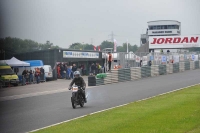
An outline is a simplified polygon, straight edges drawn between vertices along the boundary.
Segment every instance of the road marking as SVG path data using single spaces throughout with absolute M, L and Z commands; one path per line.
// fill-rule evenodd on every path
M 61 122 L 54 124 L 41 128 L 30 131 L 30 132 L 34 132 L 44 129 L 51 127 L 56 126 L 60 124 L 66 123 L 71 121 L 79 119 L 87 116 L 92 115 L 103 112 L 113 109 L 120 107 L 125 106 L 131 103 L 135 103 L 134 102 L 130 102 L 128 103 L 116 106 L 106 109 L 94 112 L 87 115 L 84 115 L 71 119 Z M 196 84 L 185 87 L 173 90 L 174 91 L 170 91 L 165 93 L 158 94 L 160 95 L 153 96 L 139 100 L 135 101 L 136 102 L 144 101 L 152 98 L 156 98 L 155 97 L 167 94 L 181 90 L 187 88 L 192 87 L 198 85 L 200 85 L 200 83 Z

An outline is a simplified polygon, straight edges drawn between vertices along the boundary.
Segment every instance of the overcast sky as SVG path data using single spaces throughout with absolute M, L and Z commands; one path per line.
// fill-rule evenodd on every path
M 115 38 L 120 45 L 127 40 L 132 44 L 140 45 L 140 34 L 145 33 L 148 21 L 159 20 L 176 20 L 181 22 L 182 28 L 182 35 L 200 34 L 200 0 L 0 0 L 0 11 L 1 21 L 0 28 L 0 37 L 7 37 L 9 36 L 24 39 L 30 39 L 40 43 L 44 43 L 48 40 L 54 44 L 67 49 L 71 44 L 76 42 L 87 43 L 93 42 L 94 45 L 99 45 L 102 41 L 111 39 L 111 36 L 107 36 L 112 32 L 116 35 Z

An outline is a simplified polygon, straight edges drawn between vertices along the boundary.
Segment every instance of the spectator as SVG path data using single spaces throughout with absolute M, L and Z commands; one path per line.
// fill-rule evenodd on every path
M 81 64 L 82 75 L 86 75 L 84 73 L 84 69 L 85 69 L 83 64 Z
M 68 66 L 67 69 L 67 74 L 66 79 L 71 79 L 71 75 L 72 71 L 70 66 Z
M 76 70 L 77 72 L 77 69 L 76 64 L 73 64 L 72 70 L 73 74 Z M 74 74 L 73 77 L 74 79 Z
M 35 68 L 35 75 L 37 83 L 38 85 L 40 82 L 40 69 L 39 68 Z
M 33 73 L 31 69 L 29 72 L 29 82 L 32 83 L 33 83 Z
M 57 73 L 59 79 L 61 77 L 60 72 L 60 65 L 58 65 L 57 68 Z
M 42 66 L 40 69 L 40 80 L 46 81 L 45 80 L 45 72 Z
M 77 70 L 78 72 L 79 70 L 80 74 L 81 76 L 82 74 L 81 66 L 79 66 Z
M 140 67 L 142 67 L 142 60 L 140 60 Z
M 91 74 L 94 75 L 95 75 L 96 65 L 95 67 L 94 63 L 92 63 L 91 68 Z
M 149 62 L 149 66 L 153 65 L 152 64 L 151 59 Z
M 14 68 L 14 72 L 16 73 L 16 76 L 19 71 L 19 69 L 18 68 Z
M 109 51 L 108 54 L 108 61 L 109 69 L 108 67 L 109 70 L 108 71 L 112 70 L 111 69 L 112 56 L 112 55 Z
M 61 74 L 61 78 L 64 78 L 64 67 L 62 63 L 60 68 Z
M 27 69 L 26 72 L 27 73 L 25 77 L 26 77 L 26 83 L 29 83 L 29 71 Z
M 27 73 L 26 68 L 22 73 L 22 85 L 26 85 L 26 77 Z

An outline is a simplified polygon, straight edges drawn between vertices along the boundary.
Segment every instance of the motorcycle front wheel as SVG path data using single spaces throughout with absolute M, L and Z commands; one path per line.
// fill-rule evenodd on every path
M 77 105 L 76 102 L 76 100 L 75 93 L 72 93 L 71 101 L 73 109 L 75 109 Z
M 84 105 L 84 100 L 82 96 L 80 96 L 79 99 L 80 99 L 79 103 L 82 108 Z

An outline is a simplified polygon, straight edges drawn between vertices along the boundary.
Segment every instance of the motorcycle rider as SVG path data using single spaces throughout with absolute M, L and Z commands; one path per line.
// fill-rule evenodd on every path
M 70 84 L 69 87 L 69 89 L 70 91 L 72 86 L 75 82 L 75 85 L 79 86 L 83 88 L 83 91 L 81 91 L 82 94 L 85 102 L 86 104 L 87 100 L 85 94 L 86 83 L 85 83 L 84 79 L 80 76 L 80 72 L 79 71 L 75 71 L 74 74 L 74 78 Z

